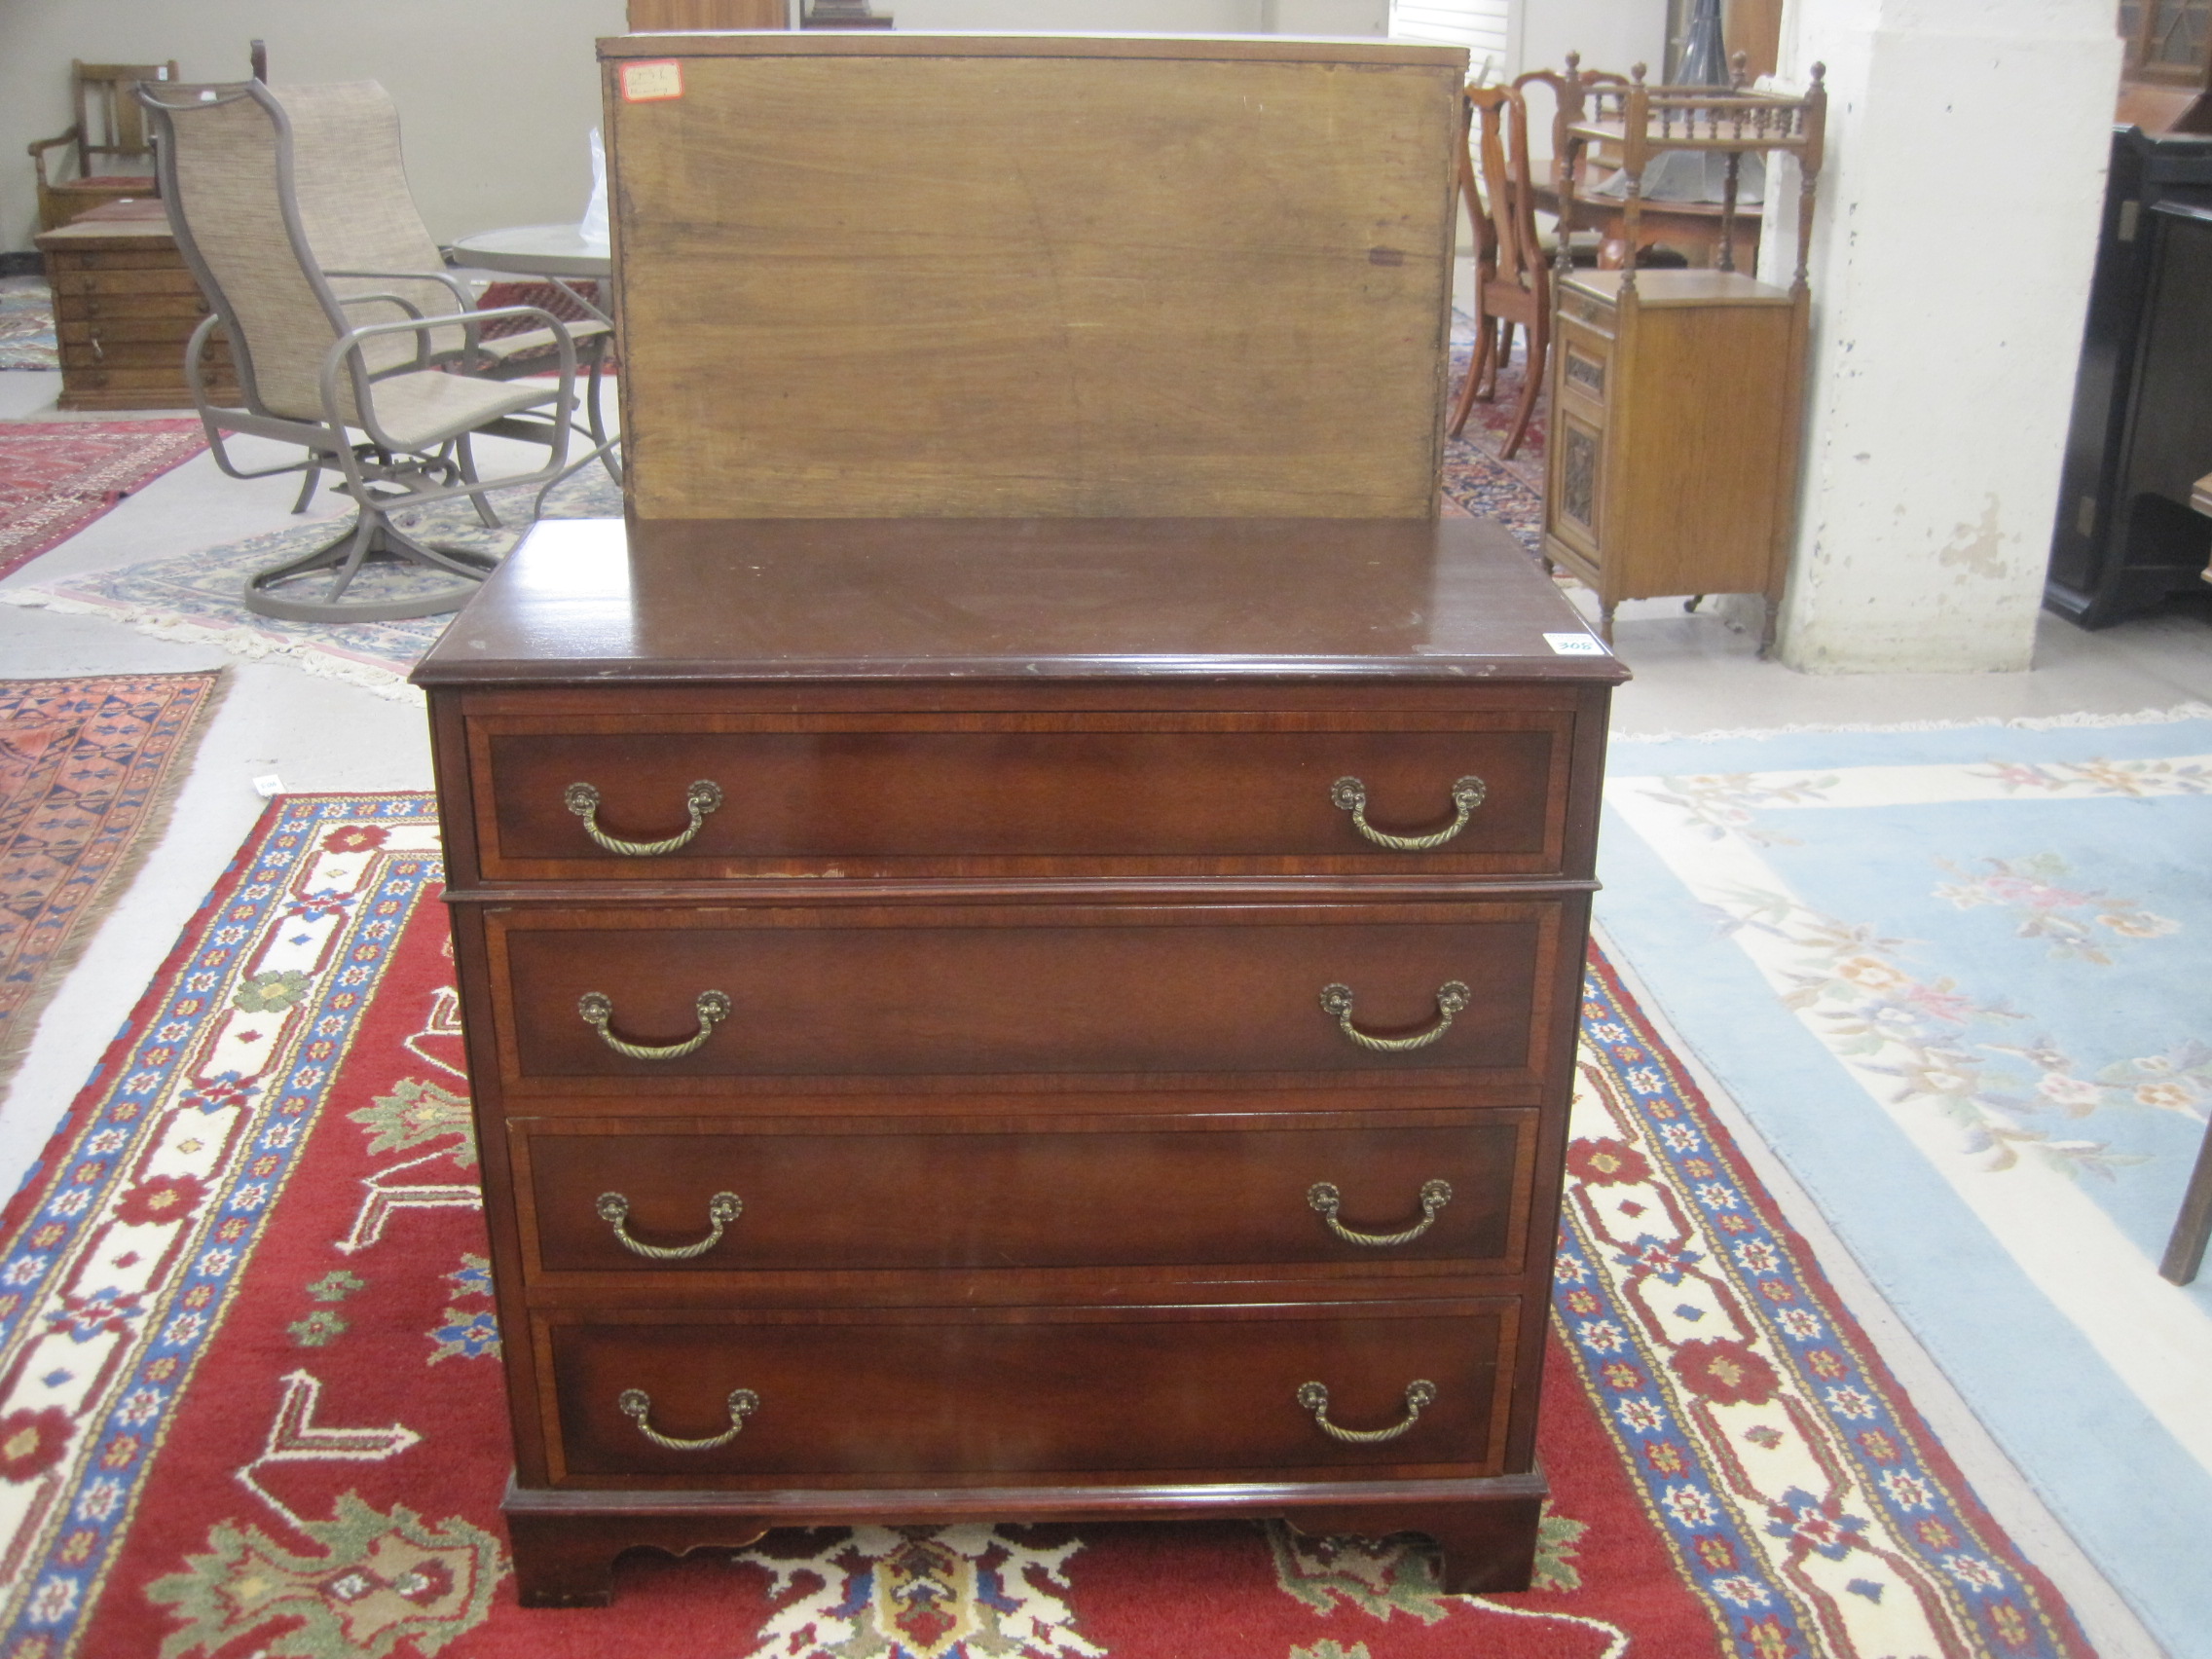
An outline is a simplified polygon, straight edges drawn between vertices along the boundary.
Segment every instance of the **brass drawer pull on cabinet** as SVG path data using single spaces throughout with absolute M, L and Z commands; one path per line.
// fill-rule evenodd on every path
M 708 1451 L 729 1444 L 742 1432 L 745 1418 L 758 1407 L 758 1397 L 753 1390 L 741 1388 L 731 1392 L 725 1400 L 731 1426 L 721 1434 L 702 1439 L 682 1439 L 666 1435 L 653 1428 L 648 1421 L 651 1403 L 648 1395 L 641 1389 L 623 1389 L 617 1400 L 618 1409 L 635 1420 L 640 1433 L 654 1445 L 673 1451 Z
M 1470 775 L 1456 780 L 1450 793 L 1456 808 L 1455 820 L 1447 827 L 1430 834 L 1415 836 L 1396 835 L 1375 829 L 1365 817 L 1366 789 L 1357 777 L 1341 777 L 1331 786 L 1331 799 L 1337 807 L 1350 814 L 1355 829 L 1370 842 L 1390 850 L 1410 852 L 1428 851 L 1448 843 L 1464 830 L 1487 795 L 1487 787 L 1481 777 Z
M 671 1060 L 686 1056 L 701 1048 L 713 1033 L 715 1025 L 729 1014 L 732 1006 L 729 998 L 718 989 L 701 992 L 694 1005 L 700 1026 L 694 1036 L 679 1043 L 656 1047 L 629 1043 L 613 1035 L 608 1027 L 613 1012 L 610 999 L 601 992 L 589 992 L 580 997 L 577 1006 L 580 1016 L 595 1028 L 608 1048 L 627 1057 L 642 1060 Z
M 1326 984 L 1319 995 L 1323 1010 L 1336 1018 L 1346 1037 L 1366 1050 L 1386 1052 L 1402 1052 L 1425 1048 L 1442 1038 L 1449 1030 L 1456 1015 L 1465 1010 L 1471 1002 L 1471 992 L 1464 983 L 1455 980 L 1442 985 L 1435 994 L 1439 1013 L 1438 1022 L 1423 1032 L 1401 1038 L 1381 1038 L 1361 1031 L 1352 1024 L 1353 993 L 1343 983 Z
M 660 840 L 646 842 L 626 840 L 607 833 L 596 823 L 596 813 L 602 799 L 597 789 L 588 783 L 573 783 L 568 787 L 563 799 L 567 809 L 581 820 L 584 830 L 594 843 L 607 851 L 626 857 L 649 857 L 671 853 L 682 848 L 697 834 L 706 817 L 722 805 L 723 793 L 719 785 L 710 780 L 697 780 L 688 787 L 685 799 L 689 817 L 688 827 L 676 834 Z
M 1402 1420 L 1386 1428 L 1372 1430 L 1351 1430 L 1333 1423 L 1328 1418 L 1329 1392 L 1320 1382 L 1307 1382 L 1297 1391 L 1298 1403 L 1312 1415 L 1317 1425 L 1327 1434 L 1338 1441 L 1358 1444 L 1371 1444 L 1390 1441 L 1402 1435 L 1414 1426 L 1423 1409 L 1436 1399 L 1436 1385 L 1427 1380 L 1417 1380 L 1408 1383 L 1404 1394 L 1406 1414 Z
M 742 1214 L 742 1199 L 727 1191 L 714 1194 L 707 1208 L 712 1224 L 708 1236 L 691 1244 L 680 1246 L 655 1246 L 631 1237 L 626 1229 L 629 1201 L 621 1193 L 603 1193 L 596 1200 L 597 1214 L 608 1223 L 617 1240 L 630 1252 L 654 1260 L 682 1260 L 701 1256 L 720 1241 L 727 1224 Z
M 1422 1219 L 1408 1229 L 1389 1235 L 1364 1234 L 1346 1227 L 1337 1219 L 1342 1198 L 1338 1188 L 1330 1182 L 1315 1182 L 1306 1195 L 1310 1207 L 1322 1216 L 1328 1229 L 1336 1237 L 1352 1244 L 1373 1247 L 1390 1247 L 1409 1243 L 1424 1235 L 1431 1227 L 1437 1215 L 1451 1200 L 1453 1191 L 1447 1181 L 1433 1178 L 1422 1185 L 1419 1195 Z M 602 1214 L 606 1214 L 607 1198 L 601 1198 Z

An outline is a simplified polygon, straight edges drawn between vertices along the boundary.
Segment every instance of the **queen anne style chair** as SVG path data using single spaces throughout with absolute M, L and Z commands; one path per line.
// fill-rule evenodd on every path
M 162 184 L 178 245 L 212 308 L 188 348 L 187 377 L 219 465 L 241 479 L 305 470 L 310 490 L 320 468 L 334 469 L 358 511 L 352 526 L 329 545 L 249 577 L 244 602 L 255 612 L 296 620 L 386 620 L 456 610 L 498 562 L 479 549 L 436 546 L 404 531 L 392 517 L 467 496 L 487 526 L 498 523 L 486 496 L 493 488 L 546 486 L 564 474 L 575 410 L 575 331 L 537 307 L 476 311 L 423 238 L 425 264 L 387 258 L 419 219 L 383 168 L 398 154 L 388 99 L 372 84 L 274 89 L 251 81 L 228 86 L 140 88 L 158 138 Z M 374 557 L 454 575 L 456 582 L 396 597 L 347 597 L 365 562 Z M 478 435 L 519 438 L 549 447 L 543 468 L 480 479 L 469 444 Z M 242 391 L 240 408 L 213 404 L 201 370 L 202 349 L 215 326 L 226 332 Z M 457 370 L 498 372 L 498 358 L 551 343 L 560 372 L 554 385 L 510 383 Z M 256 470 L 240 469 L 223 444 L 238 432 L 304 446 L 304 461 Z M 531 330 L 485 347 L 480 325 L 503 317 L 530 318 Z M 317 596 L 304 579 L 326 571 L 331 579 Z
M 119 199 L 155 195 L 157 188 L 144 112 L 132 94 L 141 82 L 175 82 L 178 68 L 173 60 L 164 64 L 98 64 L 73 61 L 72 88 L 75 122 L 65 132 L 27 146 L 36 169 L 41 230 L 56 229 L 89 209 Z M 56 151 L 69 162 L 54 160 Z
M 1549 262 L 1537 237 L 1529 157 L 1527 111 L 1521 93 L 1513 87 L 1469 87 L 1465 95 L 1471 144 L 1461 144 L 1457 162 L 1461 196 L 1475 224 L 1477 252 L 1474 284 L 1475 350 L 1448 426 L 1452 436 L 1458 437 L 1477 398 L 1494 397 L 1497 369 L 1509 354 L 1513 328 L 1525 328 L 1529 341 L 1524 387 L 1500 458 L 1511 459 L 1521 446 L 1540 391 L 1552 326 Z

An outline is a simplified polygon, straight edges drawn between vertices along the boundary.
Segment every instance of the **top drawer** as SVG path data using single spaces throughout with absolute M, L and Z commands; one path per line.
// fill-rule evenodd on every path
M 1361 873 L 1562 874 L 1581 859 L 1571 809 L 1575 714 L 1557 709 L 1456 714 L 625 715 L 484 716 L 467 720 L 470 789 L 483 880 L 694 880 L 774 875 L 931 876 Z

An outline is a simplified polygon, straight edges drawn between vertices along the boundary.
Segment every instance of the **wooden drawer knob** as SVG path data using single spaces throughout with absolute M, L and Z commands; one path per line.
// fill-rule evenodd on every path
M 1325 1385 L 1318 1382 L 1307 1382 L 1297 1391 L 1298 1403 L 1312 1415 L 1317 1425 L 1327 1434 L 1338 1441 L 1358 1444 L 1374 1444 L 1396 1439 L 1414 1426 L 1423 1409 L 1436 1400 L 1436 1385 L 1427 1380 L 1417 1380 L 1407 1384 L 1404 1395 L 1406 1414 L 1399 1422 L 1382 1429 L 1356 1430 L 1346 1428 L 1331 1421 L 1328 1417 L 1329 1393 Z
M 602 798 L 595 786 L 581 782 L 569 785 L 563 796 L 566 808 L 580 819 L 585 832 L 600 848 L 626 857 L 648 857 L 668 854 L 683 847 L 697 834 L 706 817 L 722 805 L 723 793 L 719 786 L 711 780 L 696 780 L 687 789 L 685 799 L 689 820 L 687 828 L 672 836 L 652 841 L 632 841 L 608 834 L 597 825 L 596 814 Z
M 1349 987 L 1341 983 L 1327 984 L 1320 993 L 1320 1003 L 1325 1012 L 1336 1018 L 1345 1036 L 1365 1050 L 1386 1052 L 1403 1052 L 1425 1048 L 1445 1036 L 1456 1014 L 1468 1008 L 1472 995 L 1465 983 L 1456 980 L 1441 985 L 1436 994 L 1438 1021 L 1427 1030 L 1410 1036 L 1394 1038 L 1378 1037 L 1362 1031 L 1352 1023 L 1353 994 Z
M 1437 1215 L 1452 1200 L 1452 1188 L 1444 1179 L 1431 1179 L 1423 1184 L 1419 1192 L 1422 1219 L 1408 1229 L 1389 1235 L 1365 1234 L 1346 1227 L 1337 1218 L 1342 1201 L 1339 1189 L 1330 1182 L 1316 1182 L 1308 1190 L 1308 1200 L 1310 1207 L 1321 1215 L 1330 1233 L 1346 1242 L 1368 1247 L 1393 1247 L 1414 1241 L 1430 1230 Z
M 694 1003 L 699 1025 L 695 1035 L 681 1042 L 663 1046 L 633 1045 L 610 1032 L 613 1011 L 610 999 L 598 991 L 584 993 L 577 1002 L 579 1016 L 592 1025 L 608 1048 L 629 1058 L 651 1061 L 671 1060 L 689 1055 L 705 1044 L 718 1022 L 729 1015 L 732 1006 L 729 997 L 717 989 L 701 992 Z
M 1331 787 L 1331 799 L 1338 808 L 1350 814 L 1355 830 L 1370 842 L 1390 850 L 1410 852 L 1428 851 L 1448 843 L 1466 828 L 1473 814 L 1487 797 L 1487 786 L 1479 776 L 1469 775 L 1456 780 L 1450 792 L 1456 813 L 1452 823 L 1445 828 L 1425 835 L 1399 835 L 1376 829 L 1365 817 L 1367 794 L 1363 782 L 1355 777 L 1339 778 Z
M 758 1396 L 751 1389 L 737 1388 L 727 1396 L 726 1404 L 731 1427 L 719 1435 L 698 1439 L 684 1439 L 669 1436 L 653 1428 L 648 1421 L 651 1404 L 649 1397 L 644 1390 L 624 1389 L 617 1399 L 618 1408 L 635 1421 L 640 1433 L 653 1444 L 668 1450 L 688 1452 L 712 1450 L 730 1443 L 742 1432 L 745 1418 L 759 1407 Z
M 627 1197 L 616 1192 L 602 1193 L 596 1200 L 597 1214 L 609 1225 L 617 1241 L 634 1254 L 653 1260 L 682 1260 L 701 1256 L 720 1241 L 727 1224 L 742 1215 L 743 1201 L 735 1195 L 725 1191 L 715 1194 L 707 1206 L 712 1228 L 706 1237 L 691 1244 L 680 1246 L 657 1246 L 636 1239 L 627 1231 L 626 1222 L 630 1206 Z

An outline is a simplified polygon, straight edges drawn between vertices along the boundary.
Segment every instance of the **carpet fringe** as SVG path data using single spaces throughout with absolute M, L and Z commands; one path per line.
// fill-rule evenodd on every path
M 218 628 L 185 618 L 150 611 L 118 611 L 113 608 L 47 591 L 0 587 L 0 601 L 25 608 L 46 608 L 59 613 L 89 615 L 112 621 L 151 638 L 210 646 L 252 662 L 273 658 L 309 674 L 349 683 L 390 700 L 421 704 L 424 696 L 402 677 L 375 665 L 339 658 L 310 646 L 272 640 L 247 627 Z
M 2212 717 L 2212 705 L 2192 700 L 2166 709 L 2148 709 L 2117 714 L 2079 712 L 2050 716 L 2017 717 L 1987 716 L 1961 719 L 1890 722 L 1797 723 L 1771 727 L 1726 728 L 1699 731 L 1630 732 L 1615 729 L 1608 735 L 1613 743 L 1708 742 L 1769 738 L 1799 734 L 1929 732 L 1992 727 L 2026 729 L 2088 728 L 2171 723 Z

